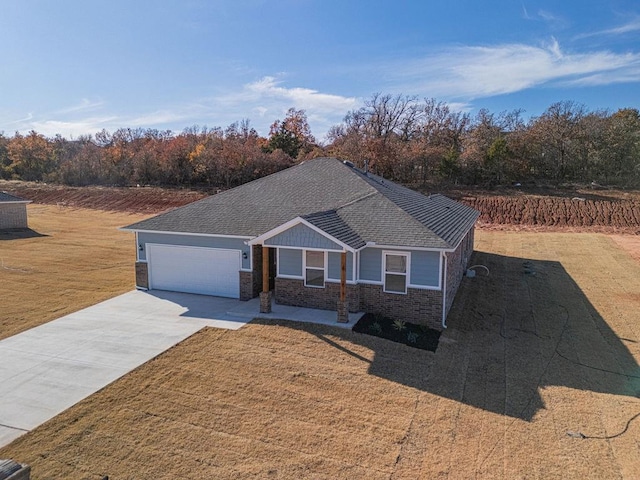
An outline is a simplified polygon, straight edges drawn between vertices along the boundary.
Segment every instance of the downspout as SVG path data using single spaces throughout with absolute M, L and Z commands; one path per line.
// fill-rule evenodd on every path
M 443 252 L 444 266 L 443 290 L 443 300 L 442 321 L 442 325 L 443 329 L 447 329 L 446 320 L 446 303 L 447 281 L 447 256 L 446 252 Z

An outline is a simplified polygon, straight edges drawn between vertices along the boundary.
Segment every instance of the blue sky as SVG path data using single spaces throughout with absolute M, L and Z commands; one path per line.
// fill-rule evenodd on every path
M 23 0 L 3 3 L 0 16 L 0 42 L 3 52 L 0 70 L 0 130 L 9 135 L 33 129 L 50 137 L 58 133 L 68 138 L 123 127 L 168 129 L 178 132 L 191 125 L 224 127 L 245 117 L 264 136 L 273 120 L 282 118 L 289 107 L 306 110 L 312 132 L 322 141 L 329 127 L 340 122 L 348 110 L 357 108 L 375 92 L 414 95 L 441 100 L 462 111 L 525 109 L 525 117 L 540 115 L 553 102 L 571 100 L 585 104 L 590 110 L 640 107 L 640 3 L 636 0 L 494 1 L 264 0 L 184 0 L 128 1 Z

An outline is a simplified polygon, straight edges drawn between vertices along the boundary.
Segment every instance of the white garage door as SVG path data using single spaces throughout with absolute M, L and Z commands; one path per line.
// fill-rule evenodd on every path
M 211 295 L 235 298 L 239 298 L 239 272 L 241 263 L 239 251 L 209 248 L 148 244 L 147 249 L 147 254 L 149 269 L 150 288 L 154 289 Z

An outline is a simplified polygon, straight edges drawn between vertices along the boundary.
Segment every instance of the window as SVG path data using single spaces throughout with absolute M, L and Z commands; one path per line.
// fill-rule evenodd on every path
M 323 288 L 325 285 L 325 253 L 321 251 L 305 251 L 305 286 Z
M 384 253 L 384 291 L 388 293 L 406 293 L 408 261 L 408 254 L 402 253 Z

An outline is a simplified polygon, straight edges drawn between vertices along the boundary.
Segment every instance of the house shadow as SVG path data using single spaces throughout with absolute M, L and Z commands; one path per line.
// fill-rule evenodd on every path
M 435 353 L 424 351 L 370 336 L 336 328 L 286 322 L 288 327 L 307 331 L 347 355 L 368 363 L 368 372 L 376 376 L 497 414 L 530 421 L 544 405 L 540 390 L 554 386 L 636 398 L 640 397 L 640 367 L 627 347 L 640 339 L 619 338 L 559 262 L 510 257 L 474 251 L 473 263 L 485 265 L 491 271 L 489 276 L 479 269 L 476 278 L 464 278 L 447 321 L 448 326 Z M 352 343 L 374 351 L 372 360 L 361 353 L 362 348 L 353 348 Z M 266 324 L 270 321 L 253 320 Z
M 233 315 L 229 312 L 237 307 L 240 302 L 236 299 L 228 298 L 160 290 L 151 290 L 144 292 L 149 296 L 172 303 L 176 306 L 183 308 L 184 312 L 180 314 L 181 317 L 205 320 L 214 322 L 216 321 L 229 322 L 230 324 L 237 323 L 239 327 L 251 320 L 251 315 Z
M 12 240 L 33 238 L 42 237 L 46 237 L 49 235 L 39 233 L 29 228 L 22 228 L 18 229 L 8 229 L 0 230 L 0 241 L 7 240 Z

